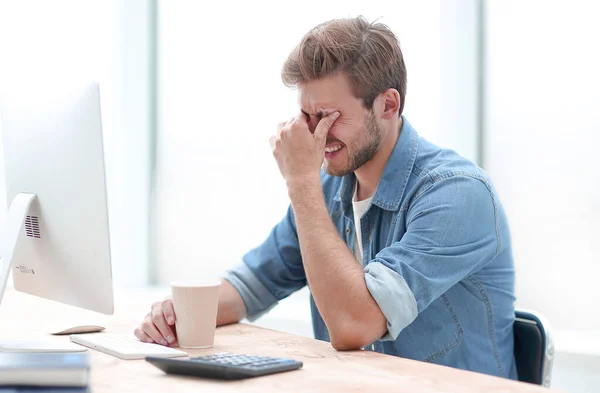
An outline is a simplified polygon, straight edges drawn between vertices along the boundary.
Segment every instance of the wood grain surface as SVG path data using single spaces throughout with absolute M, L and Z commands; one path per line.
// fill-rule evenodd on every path
M 305 365 L 301 370 L 239 381 L 221 381 L 168 375 L 143 360 L 123 360 L 92 350 L 91 388 L 93 393 L 116 392 L 315 392 L 416 392 L 429 393 L 454 392 L 459 393 L 532 392 L 543 393 L 549 390 L 537 386 L 367 351 L 339 352 L 333 349 L 329 343 L 245 324 L 236 324 L 217 328 L 214 348 L 208 349 L 186 350 L 192 357 L 221 351 L 255 355 L 288 357 L 302 361 Z M 76 320 L 79 315 L 82 321 L 103 318 L 78 309 L 20 293 L 8 289 L 0 306 L 0 338 L 25 338 L 48 337 L 49 326 L 64 319 Z M 115 316 L 103 317 L 107 333 L 131 333 L 149 310 L 151 303 L 162 298 L 169 293 L 147 290 L 116 293 Z M 69 340 L 68 336 L 52 336 L 54 340 Z

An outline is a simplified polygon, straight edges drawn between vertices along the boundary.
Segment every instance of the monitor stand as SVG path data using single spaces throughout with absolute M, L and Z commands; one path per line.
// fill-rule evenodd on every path
M 0 304 L 2 301 L 12 265 L 13 256 L 17 245 L 20 233 L 32 202 L 36 198 L 36 194 L 20 193 L 14 197 L 8 211 L 4 227 L 3 239 L 0 239 L 0 255 L 1 259 L 0 266 Z M 56 338 L 49 337 L 46 339 L 28 340 L 0 339 L 0 352 L 78 352 L 85 351 L 87 348 L 70 343 L 66 343 Z

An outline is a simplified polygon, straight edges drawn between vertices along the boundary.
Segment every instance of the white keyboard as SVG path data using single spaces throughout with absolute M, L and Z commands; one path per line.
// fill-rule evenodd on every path
M 98 333 L 86 334 L 69 335 L 72 342 L 100 351 L 125 360 L 136 359 L 142 359 L 147 356 L 160 357 L 178 357 L 189 356 L 187 353 L 177 349 L 156 344 L 144 343 L 132 336 L 125 335 Z

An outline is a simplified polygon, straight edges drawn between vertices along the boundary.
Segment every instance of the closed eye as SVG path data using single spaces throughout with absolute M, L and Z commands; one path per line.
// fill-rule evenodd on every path
M 311 119 L 315 119 L 319 120 L 316 122 L 319 122 L 323 117 L 327 115 L 328 114 L 321 111 L 318 112 L 313 116 L 303 110 L 300 111 L 306 116 L 308 122 L 309 120 L 309 123 Z

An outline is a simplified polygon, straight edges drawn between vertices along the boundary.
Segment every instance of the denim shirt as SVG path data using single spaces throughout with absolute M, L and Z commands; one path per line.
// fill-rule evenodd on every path
M 369 208 L 361 218 L 364 275 L 367 287 L 387 320 L 387 334 L 366 348 L 374 351 L 513 379 L 517 377 L 513 351 L 514 291 L 514 269 L 508 223 L 494 187 L 487 176 L 479 167 L 450 150 L 439 148 L 419 136 L 404 117 L 400 136 L 385 168 Z M 264 243 L 246 254 L 242 264 L 227 273 L 226 279 L 241 293 L 250 320 L 254 320 L 290 294 L 307 285 L 293 212 L 291 206 L 282 221 L 274 227 Z M 353 251 L 355 234 L 352 200 L 355 178 L 353 173 L 340 178 L 321 173 L 323 190 L 330 217 L 341 237 Z M 315 338 L 329 341 L 328 331 L 311 295 L 311 311 Z

